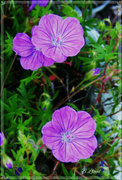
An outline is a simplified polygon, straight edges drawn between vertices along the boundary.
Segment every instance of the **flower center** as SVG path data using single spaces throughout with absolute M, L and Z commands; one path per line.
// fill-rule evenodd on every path
M 36 47 L 35 46 L 35 50 L 40 51 L 42 50 L 40 49 L 39 49 Z
M 54 46 L 58 46 L 59 47 L 61 43 L 60 40 L 61 39 L 57 36 L 58 37 L 53 37 L 52 39 L 52 43 Z
M 71 133 L 71 132 L 68 131 L 68 132 L 62 134 L 62 141 L 65 142 L 69 142 L 67 143 L 73 142 L 71 141 L 75 138 L 74 137 Z

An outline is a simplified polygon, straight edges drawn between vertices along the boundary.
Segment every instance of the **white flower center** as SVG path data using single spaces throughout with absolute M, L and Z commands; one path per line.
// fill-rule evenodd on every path
M 35 46 L 35 50 L 40 51 L 42 50 L 40 49 L 39 49 L 36 47 Z
M 52 44 L 55 46 L 59 47 L 61 44 L 61 42 L 59 36 L 55 37 L 53 37 L 52 40 Z
M 69 142 L 70 143 L 74 138 L 74 136 L 72 135 L 73 134 L 69 132 L 69 131 L 67 132 L 62 134 L 62 141 L 65 142 Z

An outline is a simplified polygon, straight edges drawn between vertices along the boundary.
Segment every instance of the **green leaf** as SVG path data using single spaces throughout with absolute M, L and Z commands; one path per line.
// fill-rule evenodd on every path
M 12 38 L 6 30 L 7 38 L 5 38 L 5 42 L 4 46 L 5 50 L 1 53 L 7 53 L 5 54 L 9 57 L 13 54 L 13 50 L 12 49 L 13 45 L 12 40 L 13 42 L 13 36 Z
M 15 152 L 12 148 L 11 150 L 14 158 L 16 159 L 17 154 Z
M 62 10 L 63 14 L 70 16 L 68 17 L 74 17 L 78 18 L 78 14 L 77 13 L 71 6 L 67 5 L 62 5 L 60 6 L 64 8 Z
M 27 120 L 25 120 L 23 125 L 26 126 L 32 121 L 32 117 L 31 117 Z
M 67 105 L 71 106 L 73 108 L 77 111 L 79 111 L 79 109 L 75 104 L 71 103 L 67 103 Z
M 69 176 L 69 174 L 65 167 L 63 163 L 61 165 L 63 172 L 65 176 Z

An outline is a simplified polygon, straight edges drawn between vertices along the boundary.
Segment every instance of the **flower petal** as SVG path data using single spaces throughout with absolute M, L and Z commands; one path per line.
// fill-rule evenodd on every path
M 34 26 L 34 28 L 32 30 L 32 42 L 35 46 L 36 48 L 40 49 L 46 46 L 47 46 L 51 45 L 51 38 L 49 32 L 48 34 L 48 29 L 43 28 L 45 27 L 39 26 Z
M 63 21 L 62 17 L 58 16 L 59 15 L 50 14 L 49 15 L 45 15 L 41 18 L 39 22 L 39 26 L 40 26 L 46 29 L 49 34 L 54 37 L 57 35 L 58 35 L 58 34 L 61 24 Z
M 46 66 L 44 67 L 49 66 L 50 66 L 56 62 L 54 60 L 43 55 L 44 61 L 43 62 L 43 66 Z
M 47 6 L 47 4 L 49 0 L 38 0 L 39 7 L 40 6 L 45 6 L 43 7 Z
M 30 55 L 34 52 L 35 48 L 31 41 L 31 39 L 27 34 L 23 33 L 19 33 L 14 37 L 13 42 L 13 51 L 20 56 L 25 57 L 29 56 Z
M 73 127 L 77 121 L 77 114 L 75 110 L 68 106 L 66 106 L 60 109 L 55 111 L 52 116 L 52 124 L 55 129 L 59 131 L 65 132 L 71 129 L 72 125 Z
M 51 136 L 52 137 L 60 137 L 62 136 L 58 133 L 60 132 L 57 132 L 54 128 L 52 124 L 52 121 L 48 122 L 47 122 L 43 127 L 41 131 L 43 135 Z
M 30 7 L 29 10 L 30 11 L 36 6 L 37 2 L 37 0 L 31 0 L 32 2 Z
M 88 138 L 91 137 L 94 133 L 96 128 L 96 124 L 95 120 L 91 118 L 90 114 L 86 113 L 88 112 L 83 111 L 79 111 L 78 113 L 77 111 L 78 117 L 78 119 L 76 125 L 71 129 L 73 130 L 71 130 L 74 136 L 77 137 L 82 138 L 80 137 L 84 138 Z
M 61 39 L 62 43 L 61 48 L 62 51 L 65 56 L 75 56 L 78 52 L 79 54 L 80 49 L 84 46 L 85 42 L 84 38 L 83 37 L 83 29 L 79 22 L 76 18 L 67 17 L 63 22 L 60 30 L 61 35 Z
M 73 17 L 68 17 L 64 19 L 61 25 L 61 27 L 60 31 L 62 38 L 64 38 L 68 35 L 71 35 L 76 33 L 76 28 L 80 29 L 78 28 L 80 28 L 81 34 L 81 36 L 83 36 L 83 32 L 84 33 L 81 25 L 80 24 L 79 20 Z M 82 28 L 82 32 L 81 30 Z
M 55 158 L 62 162 L 77 162 L 79 159 L 78 158 L 73 156 L 73 152 L 72 152 L 70 147 L 68 143 L 65 142 L 65 143 L 60 144 L 59 148 L 55 149 L 56 148 L 52 149 L 52 152 Z
M 43 143 L 49 148 L 51 149 L 53 148 L 57 149 L 55 148 L 59 148 L 59 147 L 62 142 L 60 137 L 50 136 L 48 136 L 44 134 L 42 138 Z
M 63 55 L 59 47 L 54 46 L 50 45 L 52 46 L 45 46 L 42 50 L 43 54 L 48 57 L 51 57 L 54 61 L 59 63 L 64 62 L 67 58 L 67 57 Z
M 56 148 L 57 147 L 58 148 L 60 146 L 61 142 L 61 135 L 53 128 L 51 120 L 50 122 L 46 123 L 43 127 L 41 131 L 43 135 L 42 139 L 44 144 L 50 148 L 53 149 L 51 148 Z
M 84 38 L 82 37 L 81 36 L 78 40 L 78 36 L 76 39 L 70 38 L 64 41 L 60 47 L 61 51 L 65 56 L 70 56 L 68 57 L 73 56 L 75 56 L 79 53 L 81 48 L 84 46 L 85 42 Z
M 29 56 L 25 57 L 21 57 L 20 62 L 22 67 L 25 69 L 35 70 L 43 66 L 49 66 L 53 64 L 54 62 L 53 60 L 44 56 L 41 51 L 35 50 L 36 51 Z
M 95 136 L 93 135 L 92 137 L 85 139 L 81 139 L 83 138 L 79 139 L 79 138 L 75 139 L 71 144 L 70 142 L 70 149 L 73 151 L 71 152 L 75 152 L 73 154 L 76 158 L 83 159 L 89 158 L 89 157 L 93 155 L 93 153 L 95 150 L 97 146 L 97 141 Z

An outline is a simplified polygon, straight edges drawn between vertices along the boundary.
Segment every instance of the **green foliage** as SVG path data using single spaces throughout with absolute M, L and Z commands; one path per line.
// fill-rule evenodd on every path
M 49 8 L 51 7 L 51 3 L 49 3 L 46 7 L 45 9 L 43 6 L 41 8 L 38 4 L 34 7 L 36 8 L 32 10 L 30 15 L 32 16 L 30 17 L 35 17 L 33 18 L 37 19 L 43 16 L 43 15 L 53 13 L 53 11 Z
M 2 59 L 4 62 L 4 79 L 5 83 L 1 100 L 2 122 L 4 117 L 4 128 L 4 132 L 6 139 L 6 144 L 4 148 L 5 153 L 12 158 L 14 164 L 13 169 L 8 170 L 7 168 L 1 170 L 6 178 L 12 177 L 22 179 L 25 177 L 30 180 L 30 172 L 32 175 L 32 179 L 43 179 L 47 178 L 72 179 L 76 180 L 79 179 L 116 179 L 115 175 L 119 173 L 117 166 L 122 166 L 122 162 L 120 156 L 120 149 L 119 140 L 121 137 L 120 122 L 118 116 L 115 115 L 121 111 L 119 104 L 120 95 L 119 91 L 121 79 L 121 69 L 119 59 L 119 52 L 118 48 L 121 41 L 121 26 L 117 20 L 113 27 L 111 20 L 107 18 L 100 20 L 91 17 L 93 8 L 96 5 L 91 1 L 82 0 L 80 4 L 79 1 L 62 1 L 54 3 L 49 2 L 46 7 L 41 7 L 37 4 L 33 10 L 29 12 L 28 10 L 30 5 L 24 4 L 18 4 L 17 0 L 10 0 L 8 4 L 1 5 L 3 15 L 1 21 L 5 21 L 4 26 L 5 33 L 4 36 L 5 41 L 1 43 L 4 49 Z M 83 28 L 86 41 L 85 45 L 76 56 L 67 58 L 67 62 L 72 62 L 71 66 L 64 63 L 57 63 L 51 66 L 51 70 L 45 67 L 42 67 L 35 71 L 23 70 L 20 64 L 20 58 L 18 55 L 14 61 L 15 54 L 12 49 L 13 44 L 12 43 L 13 39 L 17 33 L 25 32 L 31 37 L 31 30 L 33 26 L 37 25 L 42 16 L 51 13 L 57 14 L 64 19 L 67 17 L 74 17 L 78 19 Z M 91 113 L 91 115 L 96 122 L 96 128 L 95 135 L 98 141 L 98 147 L 92 156 L 86 159 L 82 159 L 76 163 L 59 163 L 55 171 L 54 170 L 54 166 L 57 161 L 53 156 L 50 150 L 44 146 L 39 149 L 40 146 L 43 146 L 41 129 L 45 124 L 51 120 L 53 111 L 65 105 L 67 105 L 73 108 L 77 111 L 86 111 Z M 102 102 L 103 93 L 112 94 L 112 104 L 109 115 L 106 112 L 105 106 Z M 90 79 L 85 79 L 88 72 L 95 68 L 100 68 L 101 71 L 99 75 Z M 15 169 L 22 166 L 22 171 L 21 176 L 15 176 Z M 94 38 L 92 29 L 99 33 L 98 38 Z M 80 173 L 82 173 L 84 168 L 87 168 L 82 177 L 81 177 Z M 106 104 L 110 105 L 111 103 L 108 97 Z M 52 81 L 50 77 L 52 75 L 56 76 Z M 92 168 L 95 172 L 93 173 L 89 173 Z M 104 163 L 103 167 L 99 166 L 103 161 Z M 82 15 L 78 14 L 77 7 Z M 94 99 L 96 94 L 99 99 Z M 105 171 L 99 171 L 103 168 Z M 99 98 L 99 93 L 101 94 Z
M 13 39 L 8 32 L 6 32 L 7 38 L 6 38 L 4 46 L 5 50 L 4 49 L 3 53 L 7 53 L 6 54 L 9 58 L 13 53 L 13 49 L 12 51 L 13 44 L 12 43 Z

